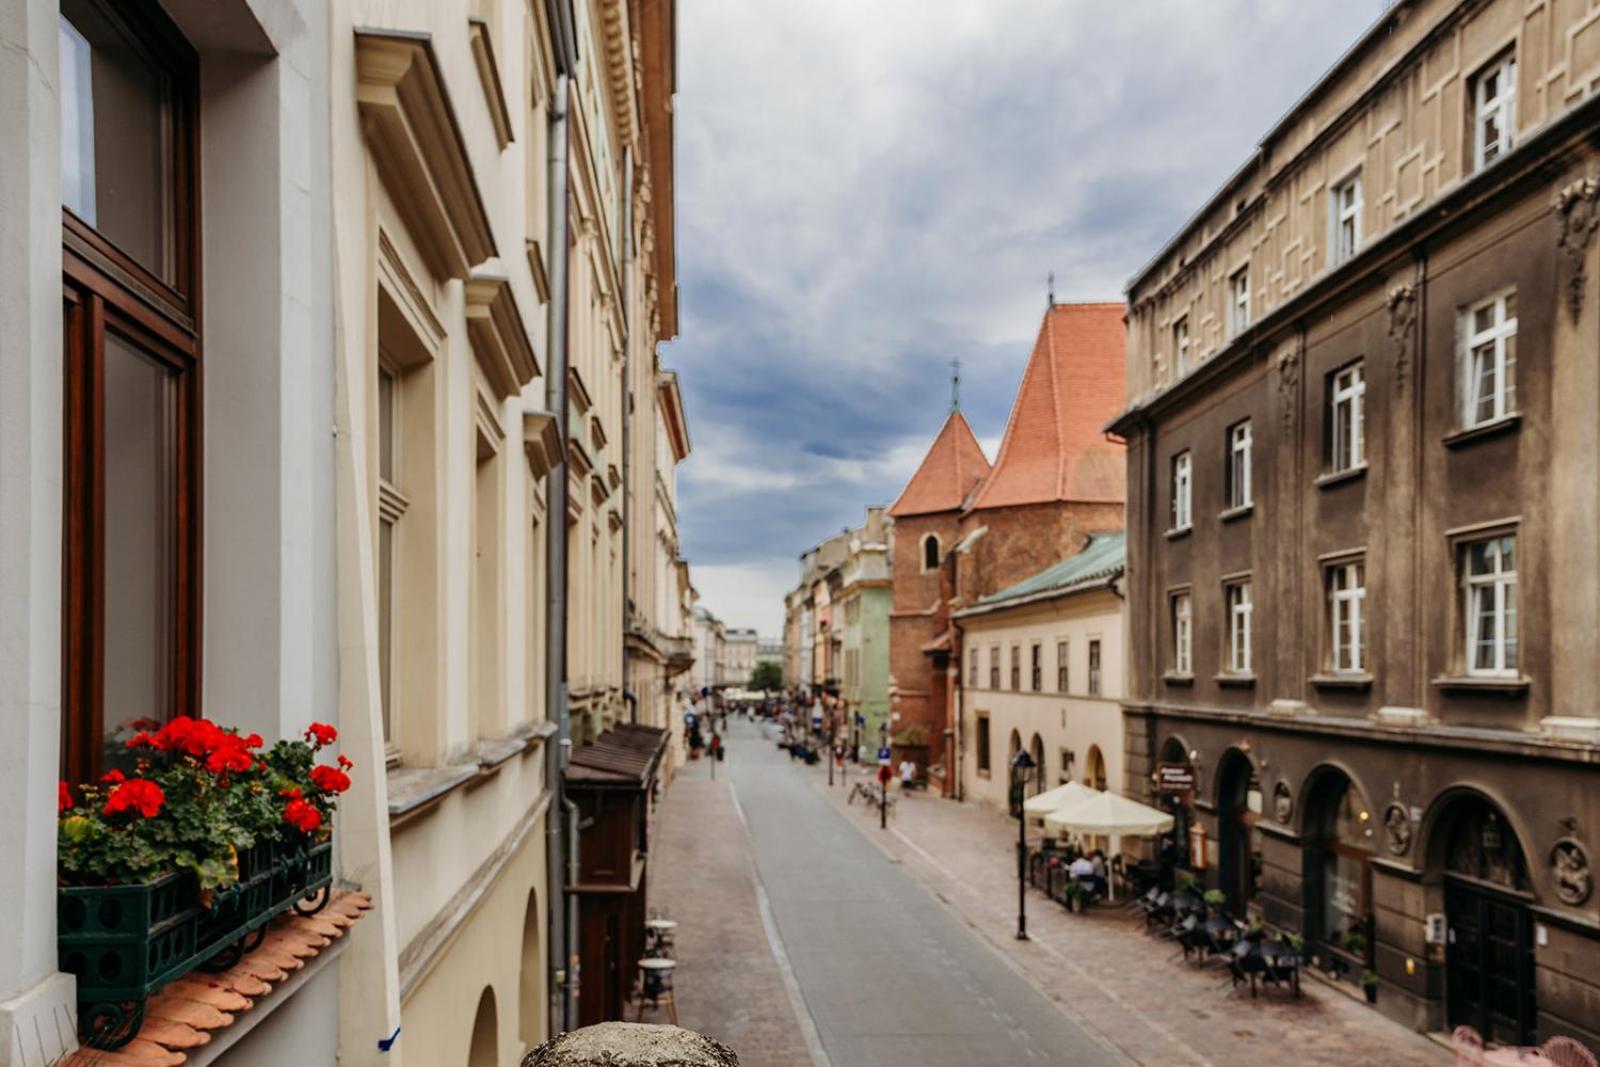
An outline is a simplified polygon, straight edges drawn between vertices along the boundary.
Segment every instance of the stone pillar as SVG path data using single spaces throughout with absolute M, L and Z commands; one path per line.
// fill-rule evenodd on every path
M 45 1065 L 73 1047 L 74 981 L 56 970 L 56 812 L 49 810 L 60 763 L 62 424 L 63 420 L 60 129 L 57 45 L 59 6 L 56 0 L 19 0 L 0 6 L 0 145 L 8 146 L 0 155 L 0 259 L 7 267 L 0 292 L 0 482 L 0 797 L 6 816 L 0 823 L 0 899 L 5 899 L 8 919 L 0 924 L 0 1067 Z
M 1420 546 L 1417 535 L 1422 495 L 1418 490 L 1420 456 L 1417 444 L 1422 416 L 1420 382 L 1424 380 L 1421 363 L 1427 350 L 1424 340 L 1425 264 L 1420 259 L 1413 275 L 1394 280 L 1385 301 L 1390 352 L 1390 383 L 1381 486 L 1382 519 L 1371 523 L 1377 534 L 1376 559 L 1368 559 L 1369 576 L 1381 583 L 1382 607 L 1374 614 L 1383 630 L 1372 643 L 1382 651 L 1380 720 L 1411 724 L 1425 721 L 1425 657 L 1421 656 L 1422 595 L 1418 583 Z
M 1258 595 L 1262 603 L 1275 603 L 1282 622 L 1269 630 L 1276 644 L 1261 659 L 1272 672 L 1262 693 L 1276 711 L 1292 713 L 1303 708 L 1309 665 L 1306 660 L 1306 637 L 1316 632 L 1314 611 L 1303 608 L 1302 586 L 1308 577 L 1302 565 L 1304 528 L 1302 517 L 1306 483 L 1303 435 L 1305 336 L 1302 328 L 1273 354 L 1273 421 L 1269 426 L 1274 456 L 1273 498 L 1270 503 L 1272 536 L 1261 543 L 1276 546 L 1270 558 L 1262 561 L 1262 573 L 1269 583 Z

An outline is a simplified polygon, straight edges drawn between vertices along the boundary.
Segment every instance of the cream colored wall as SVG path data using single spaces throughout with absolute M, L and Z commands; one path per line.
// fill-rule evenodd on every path
M 1036 732 L 1044 743 L 1047 788 L 1062 780 L 1059 751 L 1064 747 L 1076 753 L 1071 778 L 1085 778 L 1090 747 L 1097 746 L 1104 758 L 1108 788 L 1119 793 L 1123 770 L 1122 716 L 1118 699 L 1123 691 L 1123 642 L 1122 601 L 1106 590 L 1066 596 L 1047 603 L 961 619 L 964 650 L 979 649 L 979 688 L 971 688 L 968 663 L 962 663 L 961 723 L 963 788 L 966 799 L 1002 808 L 1008 804 L 1009 737 L 1014 728 L 1026 748 Z M 1043 642 L 1042 693 L 1009 691 L 1009 648 L 1016 643 L 1022 650 L 1022 684 L 1025 690 L 1030 683 L 1029 650 L 1034 639 Z M 990 717 L 990 774 L 983 776 L 977 770 L 976 724 L 980 713 Z M 1088 697 L 1088 641 L 1095 638 L 1101 641 L 1102 695 Z M 1056 693 L 1056 642 L 1061 639 L 1069 640 L 1069 693 Z M 989 648 L 998 645 L 1002 652 L 1001 690 L 988 689 Z
M 1130 290 L 1127 391 L 1131 403 L 1175 381 L 1173 325 L 1188 315 L 1192 369 L 1225 346 L 1230 276 L 1249 266 L 1253 322 L 1301 291 L 1328 270 L 1329 187 L 1359 167 L 1363 184 L 1362 247 L 1415 215 L 1471 174 L 1467 83 L 1492 59 L 1514 46 L 1517 61 L 1515 130 L 1519 141 L 1583 100 L 1600 78 L 1600 7 L 1589 0 L 1496 0 L 1462 5 L 1450 0 L 1418 0 L 1399 6 L 1398 24 L 1347 72 L 1309 101 L 1303 113 L 1267 140 L 1239 178 L 1202 212 L 1196 225 L 1151 265 Z M 1438 32 L 1392 74 L 1388 70 L 1437 28 Z

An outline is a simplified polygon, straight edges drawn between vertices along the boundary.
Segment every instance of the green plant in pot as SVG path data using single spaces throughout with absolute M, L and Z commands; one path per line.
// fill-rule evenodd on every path
M 1379 979 L 1377 973 L 1371 970 L 1363 970 L 1360 979 L 1360 983 L 1368 1003 L 1374 1005 L 1377 999 Z
M 1219 889 L 1209 889 L 1203 895 L 1203 900 L 1211 909 L 1219 911 L 1225 907 L 1227 903 L 1227 896 L 1225 892 Z
M 1091 898 L 1091 891 L 1087 885 L 1079 881 L 1073 880 L 1067 882 L 1064 891 L 1065 901 L 1071 911 L 1080 913 L 1085 910 Z

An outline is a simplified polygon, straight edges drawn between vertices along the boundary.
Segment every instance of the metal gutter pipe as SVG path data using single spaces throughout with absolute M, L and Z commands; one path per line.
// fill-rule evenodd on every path
M 622 610 L 621 687 L 630 707 L 630 722 L 638 723 L 638 702 L 629 689 L 630 676 L 627 637 L 631 624 L 631 586 L 632 562 L 630 554 L 631 470 L 631 427 L 633 407 L 630 373 L 632 366 L 631 299 L 632 295 L 631 272 L 633 256 L 633 149 L 628 145 L 623 152 L 623 190 L 621 249 L 621 297 L 623 356 L 621 374 L 622 396 L 621 426 L 622 482 L 621 606 Z

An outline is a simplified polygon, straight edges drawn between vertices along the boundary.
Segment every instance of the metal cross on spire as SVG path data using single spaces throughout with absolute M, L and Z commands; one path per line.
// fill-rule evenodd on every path
M 1047 280 L 1047 307 L 1052 308 L 1056 305 L 1055 292 L 1055 276 L 1053 271 L 1048 273 Z
M 951 362 L 952 373 L 951 378 L 951 412 L 959 410 L 960 369 L 961 365 L 959 358 L 955 358 Z

